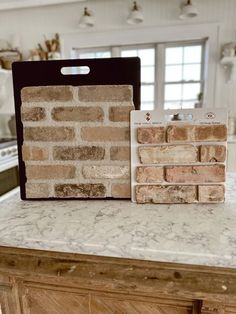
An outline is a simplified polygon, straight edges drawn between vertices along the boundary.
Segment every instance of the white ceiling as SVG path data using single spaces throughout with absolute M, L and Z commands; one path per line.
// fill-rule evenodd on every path
M 57 4 L 61 4 L 77 2 L 83 2 L 87 0 L 0 0 L 0 10 L 7 10 L 21 8 L 33 7 L 40 6 L 53 5 Z

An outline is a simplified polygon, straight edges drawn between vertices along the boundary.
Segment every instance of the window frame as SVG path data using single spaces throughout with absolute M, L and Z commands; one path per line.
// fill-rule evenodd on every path
M 200 90 L 203 94 L 202 108 L 203 108 L 205 103 L 206 85 L 207 78 L 206 75 L 206 66 L 207 68 L 206 59 L 206 49 L 208 38 L 202 38 L 204 39 L 192 40 L 180 41 L 164 43 L 162 44 L 157 44 L 157 49 L 161 50 L 160 55 L 161 53 L 162 66 L 159 74 L 157 83 L 161 84 L 161 90 L 158 90 L 157 97 L 157 102 L 158 104 L 162 104 L 162 108 L 166 110 L 168 110 L 164 108 L 165 104 L 165 85 L 167 84 L 171 85 L 171 84 L 175 85 L 176 84 L 185 84 L 200 83 Z M 195 80 L 188 81 L 184 81 L 184 80 L 177 82 L 166 82 L 165 79 L 166 57 L 165 52 L 166 47 L 167 48 L 178 47 L 188 47 L 195 46 L 197 45 L 201 45 L 202 47 L 201 62 L 201 72 L 200 81 L 193 81 Z
M 110 51 L 112 57 L 121 57 L 122 51 L 127 50 L 136 50 L 152 48 L 154 49 L 155 58 L 154 71 L 154 83 L 141 83 L 141 85 L 146 86 L 154 85 L 154 109 L 160 109 L 167 110 L 164 108 L 165 100 L 165 84 L 166 86 L 165 77 L 165 49 L 171 47 L 176 47 L 193 46 L 201 43 L 202 48 L 201 71 L 200 84 L 200 92 L 203 92 L 203 101 L 202 106 L 203 108 L 206 100 L 206 80 L 207 66 L 206 62 L 207 44 L 208 38 L 200 38 L 202 39 L 188 40 L 182 40 L 170 41 L 159 43 L 140 43 L 128 45 L 127 44 L 121 45 L 114 45 L 97 47 L 77 48 L 73 47 L 72 51 L 76 50 L 82 53 L 91 52 L 95 52 Z M 193 83 L 197 81 L 181 81 L 179 82 L 171 82 L 167 84 L 174 84 Z

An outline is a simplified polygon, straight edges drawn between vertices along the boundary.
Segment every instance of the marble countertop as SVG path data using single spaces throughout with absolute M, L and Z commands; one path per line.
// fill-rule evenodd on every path
M 181 263 L 236 268 L 236 173 L 228 175 L 226 200 L 225 204 L 159 205 L 139 205 L 126 201 L 101 201 L 20 201 L 18 192 L 0 202 L 0 246 L 5 246 L 27 248 L 96 255 Z

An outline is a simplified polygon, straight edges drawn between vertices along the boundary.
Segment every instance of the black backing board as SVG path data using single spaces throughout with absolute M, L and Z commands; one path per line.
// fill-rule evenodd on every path
M 136 110 L 140 110 L 140 59 L 137 57 L 132 57 L 130 58 L 117 58 L 95 59 L 79 59 L 61 60 L 39 61 L 34 61 L 14 62 L 12 66 L 15 104 L 15 108 L 17 132 L 17 136 L 19 163 L 21 199 L 26 200 L 25 189 L 25 184 L 26 180 L 25 171 L 25 165 L 22 159 L 23 127 L 21 120 L 21 89 L 25 87 L 36 86 L 67 85 L 77 86 L 88 85 L 133 85 L 133 97 L 134 105 Z M 89 74 L 83 75 L 64 75 L 60 72 L 62 67 L 74 67 L 77 66 L 88 66 L 90 70 Z

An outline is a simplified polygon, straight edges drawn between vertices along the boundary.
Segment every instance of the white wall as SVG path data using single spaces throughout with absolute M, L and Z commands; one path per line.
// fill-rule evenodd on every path
M 217 42 L 210 54 L 214 55 L 214 60 L 216 67 L 215 76 L 210 78 L 214 81 L 215 91 L 214 106 L 219 107 L 228 107 L 231 114 L 236 115 L 236 84 L 226 84 L 225 70 L 219 63 L 221 51 L 221 45 L 232 41 L 236 41 L 236 24 L 235 20 L 236 12 L 236 0 L 195 0 L 200 12 L 200 16 L 188 22 L 182 21 L 178 19 L 180 0 L 139 0 L 144 12 L 145 18 L 145 22 L 139 26 L 128 26 L 125 21 L 128 11 L 128 7 L 133 2 L 128 0 L 92 0 L 87 2 L 78 3 L 63 5 L 42 7 L 7 11 L 0 11 L 0 38 L 9 39 L 11 34 L 18 33 L 21 37 L 22 47 L 26 56 L 28 50 L 36 47 L 38 42 L 42 43 L 44 34 L 49 38 L 56 32 L 62 33 L 64 37 L 73 35 L 76 39 L 78 48 L 80 45 L 80 36 L 84 38 L 84 32 L 89 33 L 111 30 L 121 30 L 119 38 L 126 29 L 134 30 L 136 34 L 138 30 L 148 29 L 152 30 L 161 26 L 161 30 L 165 35 L 165 26 L 176 26 L 184 25 L 183 29 L 188 30 L 188 25 L 192 24 L 196 25 L 203 24 L 207 29 L 207 24 L 219 24 Z M 96 14 L 96 25 L 94 29 L 85 31 L 78 28 L 78 21 L 85 4 Z M 133 43 L 132 34 L 129 40 Z

